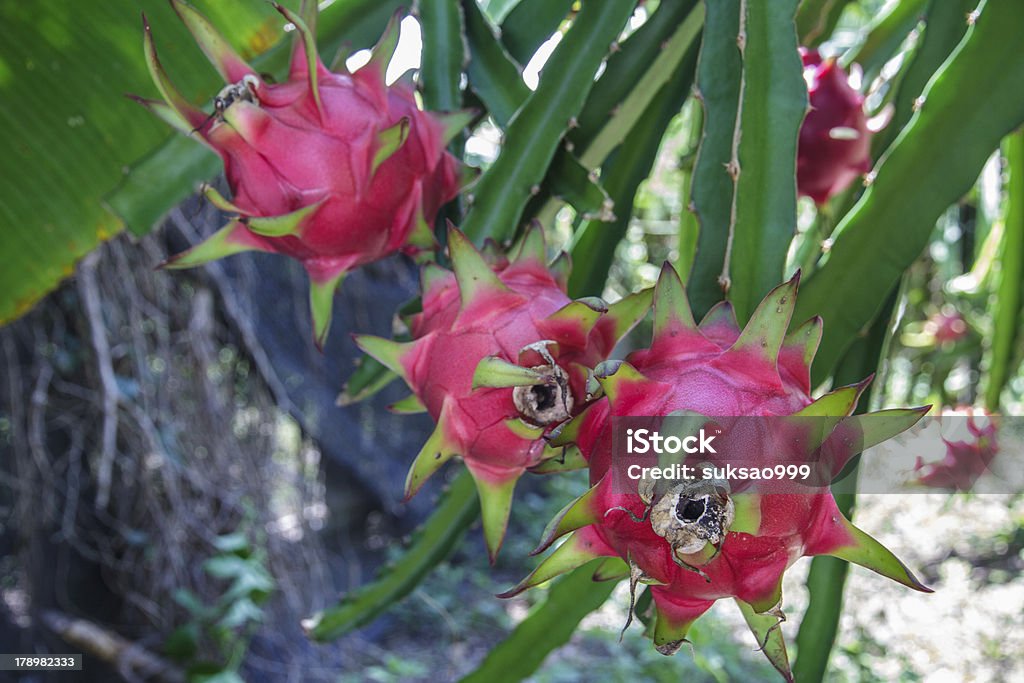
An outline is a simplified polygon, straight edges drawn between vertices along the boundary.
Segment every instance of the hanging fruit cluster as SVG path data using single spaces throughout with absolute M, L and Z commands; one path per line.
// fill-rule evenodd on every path
M 421 270 L 422 308 L 406 320 L 409 342 L 357 335 L 358 346 L 405 381 L 413 394 L 393 407 L 398 412 L 428 412 L 437 426 L 412 463 L 404 488 L 408 498 L 450 459 L 461 458 L 477 485 L 487 549 L 493 562 L 505 535 L 517 480 L 528 472 L 589 468 L 591 490 L 566 506 L 545 532 L 538 553 L 571 533 L 508 597 L 597 558 L 605 558 L 596 576 L 649 585 L 655 611 L 649 629 L 659 652 L 676 652 L 693 622 L 719 599 L 734 598 L 766 656 L 786 678 L 791 676 L 780 628 L 783 572 L 801 557 L 827 554 L 860 564 L 916 590 L 929 591 L 890 552 L 844 518 L 830 492 L 764 495 L 708 480 L 622 494 L 611 489 L 612 421 L 615 417 L 673 415 L 681 411 L 708 416 L 827 417 L 841 431 L 867 383 L 838 388 L 814 400 L 809 369 L 824 330 L 816 317 L 790 330 L 800 275 L 770 292 L 741 329 L 729 304 L 720 302 L 697 324 L 676 269 L 666 264 L 654 290 L 644 290 L 610 305 L 597 298 L 573 300 L 566 294 L 570 263 L 563 253 L 550 262 L 541 228 L 528 229 L 506 250 L 489 242 L 481 252 L 454 226 L 447 230 L 447 270 L 429 257 L 438 249 L 433 228 L 441 207 L 457 195 L 465 175 L 445 146 L 472 120 L 468 113 L 432 114 L 421 110 L 408 83 L 385 84 L 385 71 L 397 43 L 398 23 L 394 19 L 365 66 L 350 74 L 343 64 L 325 68 L 315 46 L 316 2 L 306 1 L 298 13 L 274 5 L 297 33 L 287 81 L 272 84 L 241 59 L 208 21 L 181 0 L 171 4 L 227 83 L 207 113 L 187 102 L 171 83 L 157 58 L 149 26 L 145 26 L 145 57 L 163 101 L 140 100 L 153 113 L 221 155 L 232 198 L 205 187 L 210 202 L 235 217 L 210 239 L 167 261 L 169 267 L 188 267 L 247 250 L 282 253 L 300 261 L 310 275 L 315 344 L 321 347 L 327 334 L 334 291 L 347 271 L 399 251 L 427 256 Z M 869 168 L 869 138 L 860 97 L 839 67 L 811 50 L 803 53 L 812 109 L 800 134 L 797 176 L 801 192 L 822 203 Z M 607 361 L 616 345 L 653 307 L 654 335 L 649 347 L 633 351 L 623 362 Z M 915 424 L 923 410 L 887 411 L 886 429 L 861 435 L 860 446 L 885 439 Z

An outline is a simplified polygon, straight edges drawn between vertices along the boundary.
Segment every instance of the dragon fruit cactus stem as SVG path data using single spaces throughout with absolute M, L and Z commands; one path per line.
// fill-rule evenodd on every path
M 564 449 L 548 447 L 544 438 L 552 427 L 572 417 L 585 405 L 587 369 L 606 359 L 619 339 L 649 310 L 651 291 L 631 295 L 610 306 L 595 298 L 572 301 L 565 293 L 569 262 L 564 252 L 548 267 L 543 233 L 538 226 L 528 231 L 507 259 L 492 243 L 481 254 L 459 230 L 449 228 L 448 243 L 453 273 L 431 263 L 422 268 L 422 311 L 408 321 L 414 341 L 403 343 L 371 336 L 356 336 L 358 346 L 402 377 L 414 393 L 398 407 L 404 412 L 427 411 L 438 424 L 412 465 L 404 489 L 410 498 L 434 472 L 455 456 L 460 456 L 473 476 L 479 490 L 485 539 L 492 562 L 500 548 L 508 521 L 515 483 L 526 470 L 545 472 L 558 470 L 565 461 Z
M 824 450 L 838 434 L 841 447 L 831 470 L 837 473 L 848 457 L 913 425 L 928 409 L 891 410 L 850 418 L 866 382 L 836 389 L 814 401 L 810 395 L 810 365 L 822 334 L 821 319 L 814 318 L 787 334 L 795 302 L 799 276 L 770 292 L 741 331 L 727 302 L 714 307 L 698 326 L 693 318 L 682 283 L 671 266 L 665 265 L 655 290 L 654 335 L 651 347 L 633 352 L 623 362 L 609 361 L 594 369 L 594 385 L 604 395 L 563 428 L 551 444 L 576 443 L 588 462 L 592 489 L 564 508 L 548 526 L 536 554 L 569 535 L 524 581 L 502 596 L 509 597 L 598 558 L 605 558 L 594 573 L 597 579 L 628 577 L 633 596 L 639 583 L 648 584 L 656 614 L 651 629 L 657 650 L 672 655 L 684 641 L 690 625 L 719 599 L 734 598 L 769 661 L 788 679 L 792 677 L 780 628 L 783 572 L 802 556 L 827 554 L 859 564 L 915 589 L 930 593 L 890 551 L 852 524 L 840 512 L 827 486 L 796 493 L 755 491 L 726 481 L 704 480 L 658 482 L 661 489 L 641 483 L 636 493 L 612 490 L 612 417 L 667 416 L 682 412 L 704 416 L 779 416 L 775 420 L 826 428 L 805 433 L 808 448 Z M 759 463 L 774 464 L 775 449 L 769 444 L 743 456 Z
M 192 106 L 172 84 L 159 62 L 148 22 L 143 15 L 145 53 L 149 71 L 164 101 L 134 98 L 177 130 L 204 143 L 221 157 L 233 198 L 229 201 L 208 185 L 202 190 L 212 204 L 236 217 L 207 240 L 163 264 L 173 268 L 193 267 L 220 257 L 251 250 L 285 254 L 301 261 L 311 279 L 310 299 L 315 343 L 322 348 L 329 327 L 333 294 L 347 271 L 400 250 L 412 253 L 435 246 L 431 227 L 441 206 L 456 195 L 464 178 L 458 161 L 444 150 L 447 142 L 469 123 L 474 113 L 430 114 L 418 109 L 411 84 L 400 82 L 388 88 L 384 74 L 398 42 L 399 17 L 395 14 L 365 67 L 349 74 L 341 60 L 331 71 L 321 61 L 315 46 L 316 1 L 304 0 L 298 14 L 274 3 L 275 7 L 295 28 L 296 38 L 286 83 L 270 84 L 242 59 L 204 17 L 182 0 L 170 0 L 174 9 L 228 85 L 213 100 L 212 115 Z
M 799 194 L 811 197 L 819 205 L 826 203 L 831 197 L 843 191 L 855 180 L 871 169 L 871 134 L 863 107 L 863 96 L 849 85 L 849 75 L 832 59 L 823 60 L 817 50 L 800 48 L 808 90 L 810 109 L 800 129 L 797 162 L 797 182 Z

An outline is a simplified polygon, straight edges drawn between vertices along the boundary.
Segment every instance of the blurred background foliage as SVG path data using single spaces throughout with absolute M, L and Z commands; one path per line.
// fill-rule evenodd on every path
M 216 177 L 218 160 L 194 142 L 174 136 L 122 94 L 152 95 L 141 51 L 140 8 L 150 17 L 163 57 L 187 98 L 200 103 L 216 91 L 216 77 L 164 1 L 118 0 L 105 3 L 0 3 L 0 175 L 0 341 L 0 643 L 4 651 L 85 651 L 105 680 L 447 680 L 470 674 L 494 680 L 578 681 L 599 670 L 607 680 L 753 680 L 774 675 L 731 614 L 715 609 L 692 630 L 693 652 L 663 659 L 634 627 L 618 640 L 625 617 L 625 589 L 577 574 L 508 602 L 492 598 L 524 573 L 538 529 L 586 483 L 579 477 L 534 478 L 518 495 L 509 538 L 496 568 L 488 568 L 473 525 L 477 516 L 472 489 L 457 477 L 434 515 L 429 500 L 401 507 L 397 482 L 430 423 L 382 413 L 398 394 L 369 366 L 347 391 L 375 395 L 367 404 L 339 409 L 332 404 L 358 355 L 342 330 L 388 334 L 393 310 L 416 289 L 410 265 L 396 258 L 353 275 L 335 309 L 336 330 L 323 358 L 306 348 L 304 286 L 297 270 L 262 255 L 244 256 L 187 275 L 152 272 L 153 264 L 220 224 L 216 211 L 192 195 L 198 182 Z M 890 122 L 874 139 L 869 187 L 855 185 L 820 207 L 805 197 L 790 205 L 793 178 L 772 172 L 773 153 L 755 143 L 774 134 L 791 149 L 795 118 L 773 123 L 761 101 L 745 102 L 751 133 L 741 154 L 753 180 L 771 188 L 756 214 L 740 215 L 746 238 L 731 263 L 737 303 L 760 298 L 765 286 L 801 268 L 805 278 L 797 317 L 825 316 L 826 341 L 815 370 L 821 386 L 876 372 L 873 405 L 973 406 L 1014 416 L 1023 412 L 1021 294 L 1024 257 L 1024 135 L 1024 57 L 1016 37 L 1023 11 L 1011 1 L 965 0 L 802 0 L 796 14 L 796 37 L 852 69 L 870 112 Z M 507 239 L 534 217 L 574 256 L 573 294 L 616 298 L 654 284 L 661 261 L 671 261 L 689 281 L 694 301 L 715 301 L 722 260 L 710 229 L 731 194 L 703 107 L 737 111 L 727 87 L 737 74 L 697 57 L 699 48 L 735 40 L 718 22 L 736 4 L 646 0 L 621 28 L 595 11 L 594 27 L 619 37 L 611 56 L 567 39 L 582 10 L 579 2 L 543 0 L 420 0 L 404 24 L 398 67 L 416 68 L 423 99 L 434 108 L 478 107 L 485 113 L 461 142 L 467 162 L 485 171 L 471 203 L 451 210 L 472 236 Z M 1024 675 L 1023 503 L 1019 496 L 968 500 L 937 494 L 906 499 L 860 496 L 857 520 L 924 574 L 939 595 L 912 600 L 855 569 L 843 608 L 844 565 L 803 561 L 787 577 L 787 639 L 795 644 L 799 680 L 1010 679 Z M 263 2 L 195 2 L 262 71 L 281 73 L 287 38 L 278 15 Z M 342 48 L 357 62 L 400 1 L 338 0 L 323 4 L 319 49 L 327 58 Z M 332 626 L 306 637 L 301 621 L 323 608 Z M 453 37 L 468 48 L 468 64 L 430 57 L 452 49 Z M 642 326 L 625 345 L 644 343 L 651 331 Z M 794 239 L 773 239 L 780 221 Z M 597 80 L 572 100 L 581 78 Z

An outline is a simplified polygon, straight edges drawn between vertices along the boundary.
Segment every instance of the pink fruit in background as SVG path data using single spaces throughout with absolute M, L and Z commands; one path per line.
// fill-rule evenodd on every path
M 863 96 L 850 86 L 848 74 L 832 59 L 822 60 L 817 50 L 800 48 L 808 90 L 810 109 L 800 129 L 797 162 L 797 182 L 799 194 L 811 197 L 817 204 L 823 204 L 834 195 L 844 190 L 857 178 L 871 168 L 870 145 L 871 134 L 863 108 Z
M 945 457 L 935 462 L 926 462 L 919 456 L 915 465 L 916 483 L 928 487 L 961 491 L 970 491 L 977 481 L 988 469 L 992 461 L 998 453 L 997 426 L 995 419 L 985 412 L 979 419 L 972 408 L 959 408 L 943 413 L 943 418 L 964 419 L 969 436 L 967 439 L 954 441 L 943 438 L 946 449 Z
M 714 480 L 682 480 L 627 493 L 612 486 L 612 417 L 667 416 L 682 412 L 707 416 L 796 416 L 771 421 L 827 427 L 805 448 L 825 450 L 836 434 L 841 446 L 858 437 L 829 471 L 838 472 L 848 457 L 913 425 L 925 409 L 880 411 L 869 416 L 849 417 L 867 383 L 838 388 L 814 401 L 810 395 L 810 365 L 822 334 L 821 319 L 813 319 L 786 334 L 795 305 L 798 277 L 770 292 L 741 331 L 727 302 L 713 309 L 699 325 L 694 322 L 682 283 L 670 265 L 665 267 L 657 284 L 654 303 L 654 336 L 650 348 L 632 352 L 623 362 L 610 361 L 595 369 L 595 378 L 604 393 L 554 439 L 553 443 L 575 442 L 589 462 L 592 489 L 568 506 L 548 525 L 538 553 L 566 534 L 572 534 L 506 597 L 600 557 L 607 557 L 594 577 L 629 576 L 633 592 L 638 583 L 649 583 L 656 616 L 652 634 L 658 650 L 666 654 L 675 653 L 692 623 L 721 598 L 735 599 L 762 649 L 781 674 L 792 677 L 779 624 L 783 572 L 802 556 L 827 554 L 860 564 L 917 590 L 928 591 L 894 555 L 842 516 L 827 486 L 799 493 L 769 493 Z M 774 465 L 778 457 L 771 443 L 744 453 L 744 460 Z
M 924 331 L 932 335 L 937 344 L 954 343 L 967 336 L 968 326 L 962 315 L 950 306 L 931 316 L 925 323 Z
M 350 75 L 342 64 L 332 72 L 322 64 L 315 46 L 316 2 L 305 0 L 299 15 L 274 5 L 297 30 L 288 79 L 279 85 L 267 81 L 242 60 L 204 17 L 180 0 L 171 4 L 228 85 L 214 100 L 214 112 L 209 115 L 188 103 L 169 81 L 157 58 L 149 26 L 145 21 L 145 52 L 150 72 L 165 101 L 138 100 L 185 135 L 195 136 L 221 156 L 233 198 L 229 201 L 208 186 L 204 191 L 215 206 L 238 216 L 205 242 L 167 261 L 169 267 L 189 267 L 242 251 L 255 250 L 285 254 L 299 260 L 310 275 L 315 342 L 321 347 L 328 331 L 333 293 L 348 270 L 403 249 L 413 251 L 434 246 L 431 227 L 440 207 L 459 192 L 459 163 L 444 150 L 448 141 L 470 121 L 467 113 L 436 115 L 419 110 L 408 84 L 385 85 L 384 75 L 398 40 L 398 19 L 394 17 L 367 65 Z
M 409 321 L 414 341 L 402 343 L 371 336 L 356 337 L 359 347 L 403 377 L 415 395 L 400 405 L 405 411 L 426 410 L 438 425 L 413 463 L 406 482 L 406 496 L 412 496 L 432 474 L 454 456 L 461 456 L 475 480 L 480 494 L 485 537 L 492 561 L 501 545 L 507 523 L 515 483 L 525 471 L 563 453 L 547 447 L 542 437 L 555 425 L 575 415 L 586 401 L 586 369 L 606 359 L 617 342 L 650 308 L 650 291 L 632 295 L 609 307 L 599 299 L 571 300 L 565 293 L 568 259 L 564 253 L 550 266 L 546 265 L 544 237 L 538 226 L 526 234 L 509 259 L 495 254 L 490 263 L 456 228 L 449 229 L 449 250 L 454 273 L 429 263 L 423 270 L 423 310 Z

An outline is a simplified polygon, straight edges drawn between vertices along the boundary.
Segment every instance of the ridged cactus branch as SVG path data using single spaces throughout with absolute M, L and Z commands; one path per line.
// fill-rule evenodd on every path
M 740 322 L 744 321 L 767 290 L 783 276 L 786 254 L 796 226 L 795 161 L 798 131 L 807 107 L 807 92 L 797 51 L 797 40 L 793 21 L 797 0 L 767 3 L 740 1 L 708 4 L 706 36 L 698 69 L 698 86 L 704 106 L 705 131 L 697 161 L 693 186 L 693 202 L 701 225 L 697 262 L 690 278 L 694 309 L 701 315 L 725 293 L 733 304 Z
M 557 144 L 580 111 L 593 83 L 593 77 L 633 10 L 633 2 L 625 0 L 610 0 L 585 5 L 547 63 L 537 88 L 509 125 L 501 154 L 476 185 L 467 200 L 471 207 L 464 223 L 464 232 L 475 240 L 489 237 L 504 239 L 513 235 L 528 200 L 535 194 L 553 157 Z
M 838 227 L 827 259 L 802 289 L 796 317 L 800 321 L 821 313 L 830 332 L 824 339 L 813 371 L 816 382 L 828 376 L 848 343 L 877 316 L 883 298 L 925 246 L 939 216 L 971 187 L 989 156 L 1004 136 L 1024 122 L 1024 62 L 1014 38 L 1015 27 L 1024 24 L 1024 4 L 999 0 L 987 0 L 969 17 L 972 24 L 960 45 L 930 82 L 921 106 L 878 165 L 873 182 Z M 990 74 L 990 78 L 978 79 L 978 73 Z

